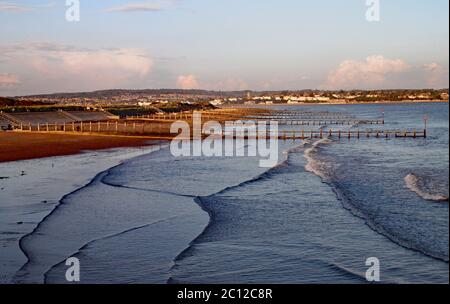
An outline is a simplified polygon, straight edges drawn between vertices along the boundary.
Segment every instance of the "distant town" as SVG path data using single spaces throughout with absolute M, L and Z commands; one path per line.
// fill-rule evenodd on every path
M 257 92 L 251 91 L 220 92 L 201 90 L 186 90 L 168 89 L 166 90 L 109 90 L 79 93 L 60 93 L 44 95 L 20 96 L 11 98 L 18 101 L 52 104 L 79 105 L 77 106 L 90 105 L 104 106 L 125 105 L 145 107 L 164 104 L 179 103 L 190 104 L 198 102 L 208 102 L 216 106 L 231 104 L 262 104 L 266 105 L 277 104 L 297 104 L 320 103 L 334 104 L 351 103 L 378 102 L 425 101 L 449 101 L 448 89 L 436 90 L 404 90 L 348 91 L 324 91 L 314 90 Z

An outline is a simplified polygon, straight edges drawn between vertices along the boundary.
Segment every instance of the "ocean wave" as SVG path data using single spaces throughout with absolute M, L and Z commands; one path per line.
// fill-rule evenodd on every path
M 307 139 L 303 139 L 301 144 L 292 147 L 283 152 L 283 154 L 287 155 L 289 158 L 289 155 L 293 153 L 297 153 L 303 150 L 303 149 L 306 145 L 310 143 L 311 142 Z
M 311 147 L 305 150 L 305 157 L 308 161 L 305 167 L 306 170 L 320 177 L 324 183 L 330 185 L 337 198 L 340 200 L 344 208 L 350 211 L 353 215 L 362 219 L 365 221 L 366 225 L 376 232 L 386 237 L 396 244 L 405 248 L 419 252 L 425 255 L 448 263 L 449 260 L 447 255 L 438 254 L 414 245 L 391 232 L 387 230 L 373 219 L 367 212 L 356 205 L 342 190 L 339 185 L 339 181 L 335 180 L 335 177 L 332 172 L 331 164 L 322 161 L 317 158 L 318 148 L 320 145 L 332 143 L 332 141 L 326 138 L 321 140 L 314 142 Z M 420 178 L 413 174 L 411 174 L 404 178 L 409 188 L 420 196 L 428 200 L 439 201 L 447 201 L 450 199 L 447 196 L 425 192 L 421 186 Z
M 23 266 L 17 271 L 12 280 L 16 284 L 21 284 L 28 283 L 29 277 L 33 277 L 31 283 L 43 283 L 44 277 L 43 278 L 44 273 L 32 273 L 26 268 L 35 263 L 32 248 L 27 246 L 27 241 L 31 239 L 35 234 L 39 233 L 39 229 L 47 222 L 50 217 L 54 216 L 64 204 L 66 204 L 67 200 L 70 196 L 82 191 L 92 185 L 101 180 L 102 177 L 110 170 L 121 165 L 120 164 L 111 168 L 99 173 L 90 181 L 85 185 L 63 196 L 53 210 L 44 217 L 36 226 L 33 231 L 23 236 L 19 241 L 19 247 L 22 252 L 27 260 Z M 42 282 L 36 280 L 42 280 Z M 42 275 L 42 278 L 39 277 Z
M 77 257 L 90 247 L 94 245 L 98 242 L 120 236 L 138 230 L 169 221 L 178 217 L 178 215 L 176 216 L 170 217 L 151 222 L 146 224 L 133 227 L 114 233 L 107 235 L 103 236 L 88 242 L 81 246 L 77 251 L 72 254 L 67 256 L 73 257 Z M 64 264 L 65 264 L 66 260 L 63 260 L 52 266 L 43 274 L 44 280 L 44 284 L 48 284 L 49 274 L 54 270 Z
M 329 173 L 328 166 L 325 162 L 318 160 L 316 156 L 318 149 L 319 146 L 325 144 L 329 144 L 333 141 L 327 138 L 324 138 L 313 143 L 310 148 L 306 149 L 304 153 L 304 155 L 307 161 L 307 164 L 305 165 L 305 169 L 310 172 L 324 179 L 328 179 L 329 178 L 328 171 Z
M 231 186 L 227 187 L 222 190 L 218 192 L 208 196 L 209 197 L 225 193 L 225 192 L 239 188 L 252 183 L 270 178 L 274 174 L 278 173 L 281 170 L 285 169 L 289 164 L 289 158 L 292 153 L 296 153 L 302 151 L 309 142 L 309 140 L 303 140 L 301 144 L 297 145 L 286 150 L 282 152 L 284 159 L 274 166 L 270 168 L 258 175 L 250 179 L 236 185 Z
M 435 193 L 431 193 L 424 185 L 423 182 L 423 178 L 420 177 L 413 173 L 409 173 L 404 179 L 407 187 L 409 189 L 424 199 L 430 201 L 444 202 L 448 202 L 449 201 L 449 197 L 444 195 Z
M 35 235 L 39 234 L 39 231 L 48 221 L 52 217 L 68 202 L 69 197 L 81 192 L 90 187 L 96 183 L 101 183 L 103 178 L 113 170 L 136 159 L 138 159 L 161 149 L 163 146 L 156 144 L 150 148 L 152 149 L 139 156 L 134 156 L 124 160 L 120 161 L 115 165 L 105 170 L 98 173 L 86 184 L 64 195 L 55 206 L 34 228 L 31 232 L 22 236 L 19 240 L 18 245 L 26 259 L 26 261 L 16 272 L 11 279 L 12 282 L 16 284 L 33 283 L 43 283 L 45 279 L 45 274 L 48 270 L 48 269 L 43 272 L 36 273 L 29 271 L 28 267 L 33 267 L 37 265 L 34 255 L 33 249 L 27 245 L 27 242 L 32 239 Z
M 213 224 L 215 220 L 215 216 L 211 209 L 208 206 L 210 199 L 216 196 L 259 181 L 269 178 L 274 174 L 285 168 L 289 165 L 289 158 L 292 153 L 297 153 L 303 150 L 306 145 L 311 142 L 305 138 L 299 145 L 289 148 L 281 153 L 286 156 L 283 160 L 273 167 L 268 169 L 262 173 L 252 178 L 237 185 L 227 187 L 218 192 L 208 196 L 198 196 L 193 199 L 199 206 L 202 210 L 208 214 L 209 218 L 209 223 L 197 237 L 191 241 L 189 245 L 184 251 L 180 252 L 174 260 L 173 264 L 171 271 L 178 266 L 178 262 L 182 260 L 187 256 L 188 256 L 193 247 L 198 241 L 206 232 Z M 176 283 L 176 280 L 171 276 L 166 283 L 171 284 Z

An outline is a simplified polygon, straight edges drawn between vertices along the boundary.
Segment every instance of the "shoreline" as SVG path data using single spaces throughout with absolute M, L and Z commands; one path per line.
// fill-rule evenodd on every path
M 150 138 L 138 137 L 121 137 L 94 135 L 53 134 L 33 133 L 7 132 L 0 132 L 0 163 L 43 158 L 49 157 L 75 155 L 88 151 L 104 150 L 116 148 L 134 148 L 150 146 L 155 142 Z
M 129 160 L 154 151 L 159 148 L 157 144 L 141 147 L 127 147 L 97 151 L 90 151 L 78 154 L 0 163 L 1 176 L 0 185 L 0 230 L 9 232 L 0 236 L 0 244 L 3 248 L 0 252 L 0 268 L 4 271 L 0 275 L 0 284 L 11 284 L 16 272 L 26 263 L 27 259 L 19 244 L 20 239 L 34 230 L 40 222 L 58 206 L 62 197 L 85 186 L 98 174 Z M 25 194 L 22 189 L 28 189 Z
M 288 104 L 290 103 L 270 104 L 235 104 L 225 105 L 221 108 L 236 107 L 256 107 L 260 106 L 265 107 L 290 106 L 324 106 L 347 105 L 374 105 L 378 104 L 385 105 L 405 105 L 424 104 L 445 103 L 449 104 L 449 100 L 425 100 L 417 101 L 407 100 L 405 101 L 380 101 L 358 102 L 344 102 L 346 101 L 332 103 L 326 102 L 322 103 L 318 102 L 304 103 L 306 102 L 298 103 L 294 103 Z

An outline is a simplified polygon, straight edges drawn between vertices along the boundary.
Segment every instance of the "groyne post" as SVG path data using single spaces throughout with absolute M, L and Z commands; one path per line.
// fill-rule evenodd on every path
M 428 119 L 429 119 L 427 114 L 426 116 L 425 114 L 424 119 L 424 138 L 427 138 L 427 129 Z

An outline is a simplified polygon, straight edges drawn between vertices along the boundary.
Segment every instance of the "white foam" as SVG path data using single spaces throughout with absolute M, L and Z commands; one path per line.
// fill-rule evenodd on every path
M 420 186 L 420 177 L 419 177 L 413 173 L 409 174 L 404 178 L 406 185 L 410 190 L 414 192 L 419 196 L 426 200 L 433 201 L 440 201 L 444 202 L 445 201 L 449 202 L 449 198 L 447 196 L 440 194 L 435 194 L 427 192 Z
M 328 144 L 332 142 L 329 138 L 324 138 L 313 143 L 311 147 L 305 150 L 305 151 L 304 155 L 307 161 L 307 164 L 305 165 L 305 169 L 310 172 L 324 179 L 328 178 L 327 177 L 326 163 L 325 165 L 325 163 L 317 159 L 315 156 L 317 152 L 317 147 L 323 144 Z
M 305 140 L 302 140 L 301 144 L 298 145 L 288 149 L 287 150 L 283 152 L 283 154 L 288 155 L 292 153 L 300 152 L 306 145 L 310 143 L 311 142 L 307 139 L 303 139 Z

